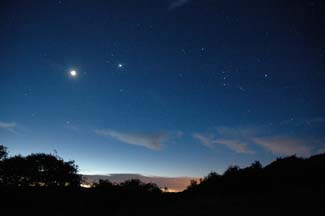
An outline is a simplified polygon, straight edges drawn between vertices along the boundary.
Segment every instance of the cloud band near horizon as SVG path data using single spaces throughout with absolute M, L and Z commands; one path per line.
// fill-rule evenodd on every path
M 279 155 L 283 156 L 296 154 L 300 156 L 310 156 L 315 150 L 317 153 L 322 146 L 315 145 L 317 141 L 311 138 L 310 139 L 306 138 L 294 137 L 282 135 L 265 135 L 262 130 L 255 128 L 239 128 L 223 127 L 219 127 L 212 133 L 193 133 L 192 137 L 200 142 L 204 146 L 211 149 L 216 148 L 219 146 L 225 146 L 229 149 L 237 153 L 245 154 L 254 153 L 253 147 L 260 147 L 270 152 L 275 155 Z
M 160 150 L 162 147 L 162 142 L 166 135 L 165 133 L 129 133 L 121 132 L 109 129 L 102 129 L 98 130 L 95 130 L 95 133 L 99 135 L 112 137 L 113 138 L 119 141 L 127 144 L 140 146 L 153 150 Z

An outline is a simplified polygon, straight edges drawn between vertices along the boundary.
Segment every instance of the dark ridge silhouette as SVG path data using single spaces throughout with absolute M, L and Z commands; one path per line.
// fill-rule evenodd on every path
M 257 161 L 250 166 L 245 168 L 234 166 L 229 167 L 223 174 L 212 172 L 199 181 L 193 180 L 185 191 L 178 193 L 165 193 L 155 184 L 142 182 L 137 179 L 131 179 L 121 183 L 113 183 L 107 180 L 100 180 L 89 188 L 80 187 L 82 181 L 78 172 L 78 168 L 73 161 L 65 161 L 57 156 L 41 153 L 29 155 L 25 157 L 20 155 L 8 157 L 6 146 L 0 146 L 0 208 L 2 213 L 34 215 L 37 211 L 45 215 L 66 215 L 87 214 L 92 215 L 96 214 L 119 215 L 192 215 L 241 214 L 274 214 L 285 213 L 290 214 L 303 213 L 313 215 L 324 210 L 325 174 L 325 153 L 305 158 L 293 156 L 278 159 L 264 167 Z
M 293 156 L 278 159 L 263 168 L 258 161 L 254 162 L 251 166 L 241 169 L 236 166 L 229 167 L 222 175 L 212 172 L 198 183 L 193 181 L 190 186 L 183 192 L 189 194 L 212 195 L 216 196 L 221 195 L 253 193 L 264 193 L 268 192 L 273 193 L 283 193 L 292 190 L 305 190 L 317 192 L 325 189 L 325 154 L 319 154 L 306 159 L 300 158 Z

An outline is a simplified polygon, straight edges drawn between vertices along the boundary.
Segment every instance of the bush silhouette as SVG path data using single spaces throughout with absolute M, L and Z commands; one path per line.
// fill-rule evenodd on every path
M 48 187 L 52 186 L 59 187 L 79 187 L 81 181 L 81 177 L 77 174 L 78 168 L 74 163 L 74 161 L 70 161 L 66 162 L 62 159 L 52 155 L 41 153 L 36 154 L 32 154 L 25 157 L 19 155 L 3 159 L 0 166 L 1 167 L 0 180 L 2 185 L 15 186 L 43 186 Z
M 95 183 L 91 186 L 94 188 L 102 190 L 109 190 L 114 189 L 115 185 L 111 182 L 108 180 L 104 180 L 100 179 L 98 183 Z
M 212 194 L 217 195 L 226 194 L 230 195 L 235 193 L 235 194 L 275 192 L 282 193 L 286 191 L 299 190 L 311 190 L 320 191 L 325 189 L 325 154 L 319 154 L 306 159 L 296 157 L 295 155 L 283 158 L 279 158 L 263 168 L 259 161 L 255 161 L 251 166 L 244 168 L 240 168 L 237 166 L 231 166 L 225 171 L 223 175 L 219 175 L 213 172 L 203 179 L 200 184 L 191 184 L 186 191 L 187 193 Z
M 5 146 L 1 145 L 0 146 L 0 160 L 2 160 L 6 158 L 8 154 L 7 149 Z
M 64 215 L 69 212 L 95 214 L 103 211 L 110 215 L 128 215 L 133 214 L 150 215 L 154 214 L 161 215 L 168 215 L 174 213 L 178 215 L 210 215 L 218 213 L 223 214 L 244 214 L 263 209 L 269 211 L 274 210 L 275 214 L 284 208 L 293 214 L 293 210 L 297 212 L 308 209 L 323 210 L 325 186 L 325 154 L 316 155 L 306 159 L 293 156 L 278 159 L 264 167 L 257 161 L 246 167 L 231 166 L 222 175 L 215 172 L 210 173 L 199 181 L 193 180 L 185 192 L 175 193 L 163 193 L 157 185 L 152 183 L 144 183 L 137 179 L 132 179 L 118 184 L 105 180 L 100 180 L 90 188 L 83 188 L 79 187 L 81 179 L 77 172 L 78 168 L 73 161 L 66 161 L 56 156 L 41 153 L 25 156 L 17 155 L 9 158 L 5 147 L 0 147 L 1 156 L 0 163 L 0 208 L 8 207 L 11 211 L 15 209 L 30 213 L 40 209 L 44 210 L 53 209 L 56 215 Z M 77 187 L 71 191 L 70 187 Z

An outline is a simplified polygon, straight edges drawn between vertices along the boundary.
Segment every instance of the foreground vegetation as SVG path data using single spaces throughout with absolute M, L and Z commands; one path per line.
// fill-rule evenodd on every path
M 236 166 L 231 167 L 222 175 L 213 172 L 204 178 L 200 182 L 192 181 L 189 187 L 181 193 L 164 193 L 154 184 L 146 184 L 134 179 L 118 184 L 114 184 L 108 181 L 101 181 L 90 188 L 81 188 L 82 179 L 78 172 L 78 168 L 73 161 L 65 161 L 57 156 L 39 153 L 30 155 L 25 157 L 19 156 L 8 157 L 6 148 L 0 145 L 0 190 L 1 194 L 0 203 L 1 212 L 10 212 L 10 214 L 32 214 L 39 213 L 48 215 L 89 214 L 122 215 L 136 214 L 147 215 L 209 215 L 221 213 L 233 214 L 239 213 L 277 214 L 286 212 L 291 214 L 305 212 L 310 215 L 325 210 L 325 154 L 316 155 L 305 159 L 294 156 L 278 159 L 263 168 L 259 162 L 255 162 L 250 166 L 242 169 Z

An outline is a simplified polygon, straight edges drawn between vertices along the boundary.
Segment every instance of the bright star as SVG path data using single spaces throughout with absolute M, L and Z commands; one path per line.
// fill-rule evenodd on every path
M 77 76 L 77 71 L 73 70 L 70 71 L 70 76 L 75 77 Z
M 120 62 L 118 65 L 118 68 L 122 68 L 123 66 Z

